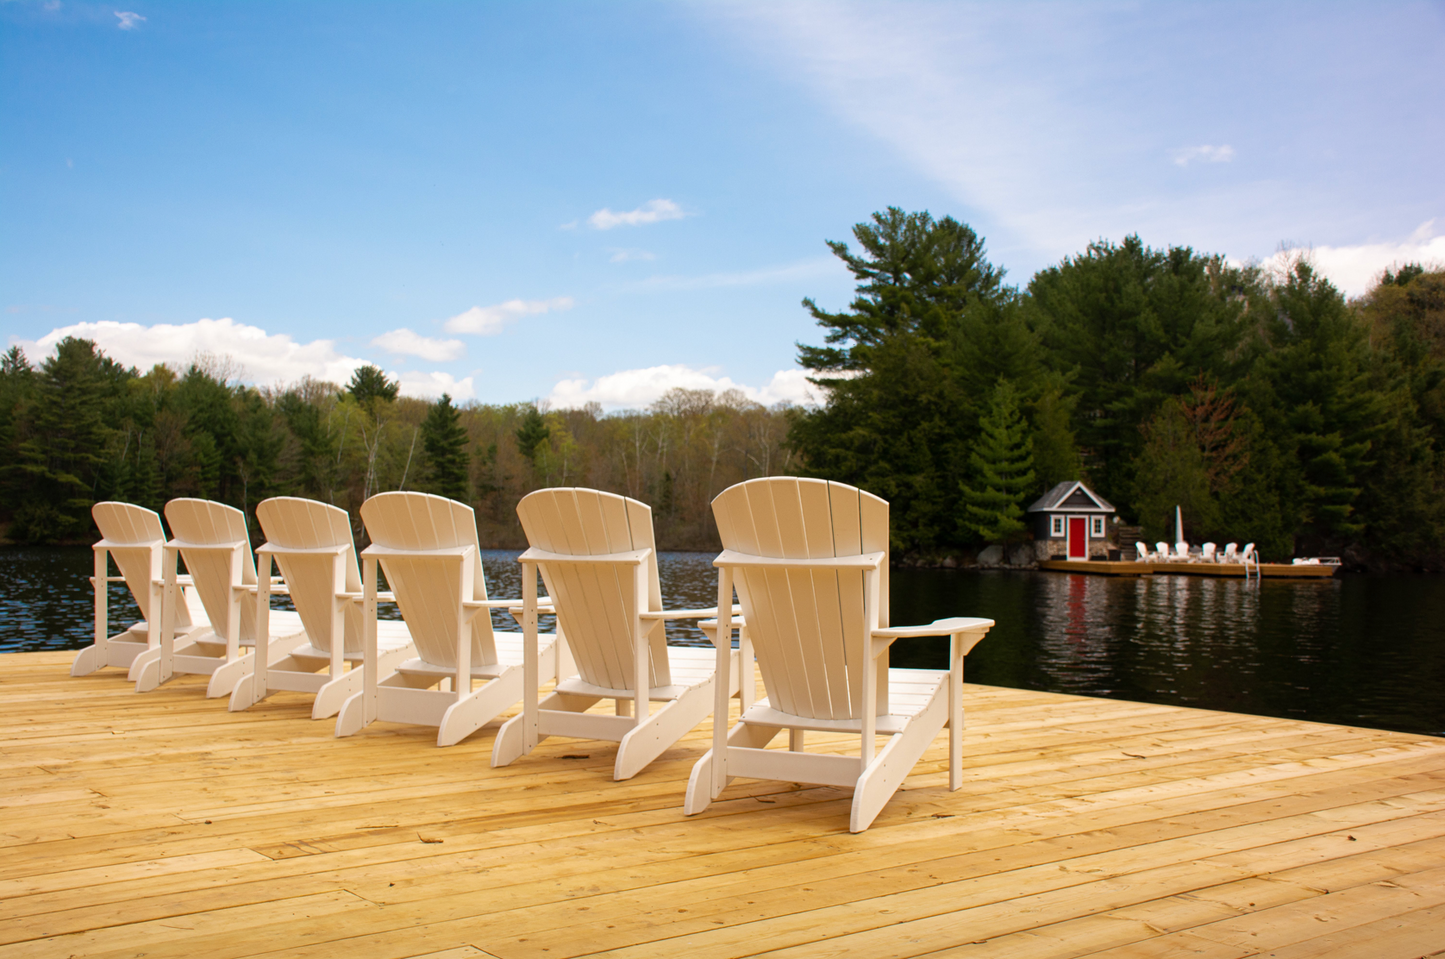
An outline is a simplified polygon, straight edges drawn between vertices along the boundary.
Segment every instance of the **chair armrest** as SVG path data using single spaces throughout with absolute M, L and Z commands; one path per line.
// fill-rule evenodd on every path
M 933 621 L 929 624 L 916 626 L 879 628 L 872 631 L 872 637 L 893 639 L 932 636 L 943 636 L 965 631 L 992 628 L 996 622 L 990 619 L 962 617 L 952 617 Z
M 525 611 L 525 607 L 521 605 L 511 605 L 504 608 L 519 622 Z M 543 603 L 539 602 L 537 609 L 539 615 L 555 615 L 556 611 L 554 605 L 550 603 Z
M 639 614 L 642 620 L 704 619 L 716 617 L 718 611 L 717 607 L 702 609 L 646 611 Z M 734 604 L 732 612 L 736 617 L 742 613 L 742 607 L 738 604 Z
M 344 598 L 353 602 L 362 603 L 365 596 L 364 592 L 343 592 L 337 594 L 338 598 Z M 396 603 L 395 592 L 384 591 L 377 592 L 377 600 L 380 602 L 387 602 Z
M 698 627 L 705 632 L 715 631 L 718 624 L 716 619 L 706 619 L 698 622 Z M 746 629 L 746 623 L 744 619 L 741 615 L 737 615 L 732 619 L 731 624 L 733 628 L 742 629 Z
M 952 617 L 934 621 L 932 624 L 904 627 L 889 627 L 874 629 L 871 634 L 873 641 L 873 656 L 878 657 L 898 638 L 913 638 L 951 636 L 962 633 L 977 633 L 972 642 L 964 648 L 965 655 L 987 631 L 995 625 L 995 620 L 981 618 Z
M 494 600 L 464 600 L 463 605 L 469 607 L 474 606 L 482 608 L 509 609 L 514 607 L 522 609 L 521 601 L 516 599 L 496 599 Z M 550 597 L 538 597 L 538 606 L 552 606 Z

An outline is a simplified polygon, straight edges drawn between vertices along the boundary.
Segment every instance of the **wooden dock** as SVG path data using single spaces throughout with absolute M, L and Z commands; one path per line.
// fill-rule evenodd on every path
M 611 782 L 612 746 L 554 739 L 505 770 L 489 769 L 491 730 L 447 750 L 432 746 L 433 730 L 381 725 L 342 741 L 293 694 L 281 694 L 246 713 L 228 714 L 225 700 L 203 699 L 204 677 L 189 677 L 139 696 L 116 670 L 72 680 L 67 653 L 0 655 L 0 957 L 486 957 L 548 959 L 577 956 L 976 957 L 1358 957 L 1408 959 L 1445 951 L 1445 739 L 1136 703 L 969 685 L 963 789 L 948 793 L 944 737 L 866 833 L 849 836 L 844 790 L 739 781 L 696 820 L 681 815 L 684 781 L 711 734 L 706 723 L 634 781 Z
M 1246 578 L 1245 564 L 1231 563 L 1182 562 L 1156 562 L 1149 564 L 1155 574 Z M 1256 567 L 1261 577 L 1283 579 L 1321 579 L 1333 577 L 1339 569 L 1340 565 L 1328 564 L 1261 563 L 1248 569 L 1251 576 Z

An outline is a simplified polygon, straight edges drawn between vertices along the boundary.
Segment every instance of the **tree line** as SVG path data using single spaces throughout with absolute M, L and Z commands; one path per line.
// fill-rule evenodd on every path
M 891 208 L 854 228 L 857 250 L 839 241 L 828 244 L 858 280 L 856 298 L 837 313 L 803 301 L 825 333 L 822 345 L 799 345 L 799 359 L 829 391 L 824 408 L 794 411 L 789 442 L 810 474 L 851 482 L 890 500 L 895 550 L 924 556 L 1024 538 L 1027 504 L 1061 480 L 1084 479 L 1152 540 L 1172 538 L 1174 508 L 1181 507 L 1189 540 L 1255 541 L 1267 559 L 1340 554 L 1354 567 L 1440 569 L 1445 550 L 1445 272 L 1412 264 L 1385 273 L 1366 295 L 1350 302 L 1300 255 L 1275 272 L 1182 247 L 1150 248 L 1134 235 L 1118 243 L 1101 241 L 1034 276 L 1024 288 L 1009 286 L 972 229 L 956 220 Z
M 493 548 L 526 546 L 514 509 L 519 498 L 538 487 L 585 485 L 626 494 L 652 504 L 659 544 L 665 548 L 702 549 L 715 544 L 709 500 L 728 485 L 756 476 L 795 471 L 795 456 L 785 448 L 787 413 L 749 401 L 741 392 L 673 389 L 647 409 L 603 416 L 600 407 L 554 411 L 534 403 L 456 405 L 447 394 L 434 402 L 399 396 L 397 386 L 375 367 L 360 367 L 345 386 L 308 379 L 283 390 L 242 385 L 224 358 L 200 357 L 180 372 L 159 364 L 145 374 L 112 361 L 88 339 L 66 338 L 36 367 L 14 346 L 0 360 L 0 519 L 8 541 L 20 543 L 88 542 L 96 536 L 88 511 L 98 501 L 116 498 L 159 511 L 170 498 L 188 496 L 217 500 L 242 509 L 258 542 L 255 506 L 274 494 L 306 496 L 348 509 L 360 536 L 359 507 L 370 496 L 386 490 L 421 490 L 467 502 L 475 508 L 482 543 Z
M 1058 481 L 1084 479 L 1152 540 L 1169 538 L 1177 505 L 1191 541 L 1256 541 L 1266 558 L 1330 554 L 1362 567 L 1440 569 L 1445 547 L 1445 272 L 1412 264 L 1384 274 L 1367 295 L 1349 301 L 1301 256 L 1275 272 L 1182 247 L 1150 248 L 1137 236 L 1097 243 L 1013 287 L 966 223 L 890 208 L 853 229 L 856 246 L 828 241 L 858 282 L 854 300 L 837 312 L 803 301 L 824 332 L 822 345 L 798 344 L 798 357 L 827 397 L 821 408 L 761 407 L 736 391 L 672 390 L 644 411 L 552 410 L 533 402 L 498 405 L 406 398 L 376 367 L 363 367 L 344 385 L 308 380 L 278 390 L 243 385 L 225 358 L 199 357 L 183 370 L 124 368 L 87 340 L 68 338 L 36 366 L 15 346 L 0 361 L 0 527 L 12 543 L 81 542 L 93 537 L 88 508 L 99 499 L 123 499 L 156 509 L 175 496 L 201 496 L 233 504 L 253 519 L 256 502 L 278 493 L 308 496 L 356 511 L 369 495 L 398 488 L 434 492 L 473 504 L 485 545 L 522 547 L 514 504 L 533 488 L 578 484 L 622 493 L 652 504 L 660 547 L 708 549 L 718 545 L 708 503 L 724 487 L 755 476 L 799 473 L 849 482 L 890 500 L 895 553 L 919 561 L 1025 538 L 1024 508 Z

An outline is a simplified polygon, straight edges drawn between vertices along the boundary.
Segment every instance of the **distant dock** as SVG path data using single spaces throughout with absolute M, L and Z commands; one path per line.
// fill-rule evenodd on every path
M 1340 568 L 1338 564 L 1320 564 L 1262 563 L 1247 567 L 1238 563 L 1108 561 L 1100 560 L 1048 560 L 1037 563 L 1040 569 L 1059 572 L 1130 577 L 1149 575 L 1177 575 L 1234 578 L 1244 578 L 1248 575 L 1254 575 L 1256 569 L 1262 578 L 1285 579 L 1324 579 L 1333 577 Z

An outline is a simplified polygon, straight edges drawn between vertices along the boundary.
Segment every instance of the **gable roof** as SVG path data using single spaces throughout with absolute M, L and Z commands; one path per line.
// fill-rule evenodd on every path
M 1110 512 L 1115 512 L 1115 508 L 1101 497 L 1091 491 L 1080 481 L 1066 481 L 1058 484 L 1029 506 L 1025 512 L 1040 512 L 1063 508 L 1074 510 Z

